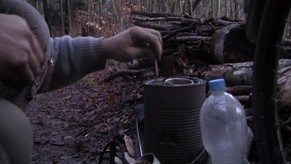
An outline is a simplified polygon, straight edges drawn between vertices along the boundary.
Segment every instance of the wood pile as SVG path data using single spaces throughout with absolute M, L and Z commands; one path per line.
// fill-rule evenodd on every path
M 207 80 L 218 78 L 225 78 L 227 85 L 227 91 L 233 94 L 249 111 L 248 115 L 252 115 L 251 105 L 252 77 L 252 63 L 255 45 L 247 40 L 245 34 L 245 26 L 244 22 L 236 20 L 232 20 L 225 17 L 205 19 L 199 18 L 195 18 L 189 15 L 178 15 L 170 13 L 158 13 L 132 12 L 131 17 L 135 25 L 143 27 L 155 29 L 161 32 L 163 39 L 163 50 L 162 59 L 159 64 L 160 76 L 165 77 L 179 75 L 185 75 L 198 77 Z M 286 40 L 282 43 L 281 59 L 279 63 L 278 80 L 278 95 L 277 99 L 282 111 L 285 111 L 280 115 L 285 115 L 282 121 L 286 126 L 286 121 L 291 120 L 290 116 L 291 96 L 291 78 L 290 41 Z M 155 61 L 140 60 L 139 64 L 144 66 L 148 65 L 153 66 Z
M 149 28 L 155 29 L 161 32 L 163 39 L 163 49 L 162 60 L 159 64 L 160 72 L 162 76 L 170 76 L 180 74 L 187 75 L 199 70 L 208 71 L 207 68 L 200 66 L 207 66 L 215 64 L 249 62 L 253 61 L 253 57 L 255 45 L 247 40 L 245 33 L 245 26 L 244 22 L 237 20 L 232 20 L 225 17 L 205 19 L 201 18 L 196 18 L 186 14 L 184 15 L 178 15 L 170 13 L 153 13 L 132 11 L 131 15 L 134 25 Z M 290 41 L 285 41 L 283 45 L 285 46 L 282 50 L 282 57 L 289 58 L 291 54 Z M 139 61 L 140 67 L 144 66 L 153 65 L 154 61 L 148 61 L 147 59 L 143 59 Z

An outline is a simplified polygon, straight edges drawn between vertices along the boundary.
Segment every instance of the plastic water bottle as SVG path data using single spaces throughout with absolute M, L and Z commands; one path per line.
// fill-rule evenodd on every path
M 242 106 L 237 99 L 230 94 L 225 91 L 225 83 L 224 79 L 218 79 L 209 81 L 209 87 L 211 94 L 205 101 L 201 109 L 200 116 L 200 120 L 201 132 L 203 144 L 206 150 L 209 154 L 211 159 L 211 164 L 247 164 L 249 163 L 247 159 L 248 147 L 250 145 L 249 138 L 250 138 L 247 125 L 245 112 Z

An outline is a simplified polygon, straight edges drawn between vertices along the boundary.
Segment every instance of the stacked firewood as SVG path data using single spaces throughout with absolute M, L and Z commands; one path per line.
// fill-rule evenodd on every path
M 168 13 L 158 13 L 136 12 L 132 12 L 132 19 L 134 24 L 138 26 L 155 29 L 161 32 L 163 39 L 163 51 L 161 64 L 159 63 L 161 75 L 168 76 L 179 74 L 185 74 L 193 64 L 197 65 L 206 64 L 210 64 L 228 62 L 239 61 L 243 55 L 239 55 L 236 57 L 236 53 L 245 53 L 243 52 L 234 52 L 231 50 L 227 50 L 232 53 L 224 53 L 227 48 L 232 49 L 236 49 L 232 43 L 225 41 L 229 38 L 227 35 L 231 29 L 230 27 L 238 29 L 239 33 L 234 35 L 239 35 L 244 31 L 243 22 L 236 20 L 232 20 L 225 17 L 205 19 L 201 18 L 196 18 L 186 14 L 184 15 L 179 15 Z M 250 61 L 252 57 L 253 45 L 247 41 L 245 37 L 243 37 L 241 42 L 251 45 L 244 61 Z M 224 54 L 214 53 L 219 47 L 223 48 L 225 44 L 228 47 L 221 50 Z M 221 55 L 225 56 L 223 60 L 221 62 Z M 244 47 L 242 51 L 245 51 Z
M 163 49 L 162 60 L 159 64 L 160 75 L 164 77 L 179 75 L 184 75 L 195 76 L 207 80 L 218 78 L 225 78 L 227 84 L 230 88 L 229 91 L 236 95 L 247 107 L 251 107 L 251 102 L 252 64 L 255 45 L 247 40 L 245 33 L 245 25 L 243 21 L 229 19 L 225 17 L 205 19 L 201 18 L 196 18 L 187 14 L 183 15 L 179 15 L 170 13 L 158 13 L 136 12 L 132 12 L 131 17 L 135 25 L 143 27 L 155 29 L 161 32 L 163 39 Z M 284 41 L 285 48 L 282 48 L 282 57 L 289 58 L 290 54 L 290 49 L 288 45 L 290 45 L 290 41 Z M 290 59 L 284 59 L 285 61 L 280 63 L 280 67 L 282 69 L 290 64 Z M 141 60 L 140 63 L 147 62 L 153 66 L 154 61 Z
M 243 31 L 243 22 L 236 20 L 232 20 L 225 17 L 205 19 L 201 18 L 196 18 L 189 15 L 179 15 L 168 13 L 156 13 L 136 12 L 132 12 L 132 19 L 135 25 L 143 27 L 155 29 L 161 32 L 163 39 L 163 49 L 162 60 L 159 64 L 160 72 L 161 76 L 187 75 L 199 77 L 208 80 L 220 77 L 225 77 L 225 75 L 230 73 L 233 66 L 219 65 L 210 65 L 213 64 L 223 64 L 224 62 L 239 61 L 243 55 L 238 55 L 234 57 L 237 53 L 227 54 L 225 50 L 221 50 L 221 54 L 217 53 L 218 49 L 223 48 L 227 38 L 226 36 L 232 28 L 237 28 L 241 34 Z M 236 83 L 240 87 L 232 87 L 229 91 L 238 92 L 236 94 L 240 100 L 249 106 L 250 104 L 249 98 L 250 92 L 250 82 L 247 82 L 239 84 L 235 82 L 230 82 L 236 80 L 241 81 L 239 76 L 234 76 L 230 77 L 227 77 L 227 81 L 230 87 L 232 83 Z M 250 70 L 250 66 L 241 65 L 241 70 Z M 250 57 L 243 61 L 250 61 L 252 57 Z M 247 42 L 246 38 L 242 38 L 244 42 Z M 228 49 L 233 45 L 229 44 Z M 252 73 L 247 72 L 248 76 Z

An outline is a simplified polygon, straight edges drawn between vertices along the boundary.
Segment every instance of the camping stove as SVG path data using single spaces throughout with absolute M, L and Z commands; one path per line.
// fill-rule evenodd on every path
M 141 127 L 141 114 L 137 114 L 137 140 L 139 144 L 139 151 L 142 156 L 145 153 L 152 153 L 163 163 L 171 164 L 190 163 L 205 155 L 201 138 L 199 119 L 200 109 L 206 97 L 205 81 L 201 79 L 190 77 L 174 77 L 172 78 L 151 80 L 144 82 L 144 106 L 139 107 L 139 111 L 144 111 L 144 119 Z

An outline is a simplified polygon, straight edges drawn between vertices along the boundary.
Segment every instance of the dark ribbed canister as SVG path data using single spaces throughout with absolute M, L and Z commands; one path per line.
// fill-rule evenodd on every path
M 145 153 L 154 153 L 161 162 L 163 164 L 184 164 L 192 162 L 198 155 L 202 151 L 203 147 L 200 130 L 199 119 L 200 110 L 206 96 L 205 81 L 201 79 L 190 77 L 171 77 L 173 78 L 151 80 L 144 82 L 144 95 L 145 119 L 144 121 L 145 125 L 144 132 L 145 136 L 144 141 L 144 149 Z

